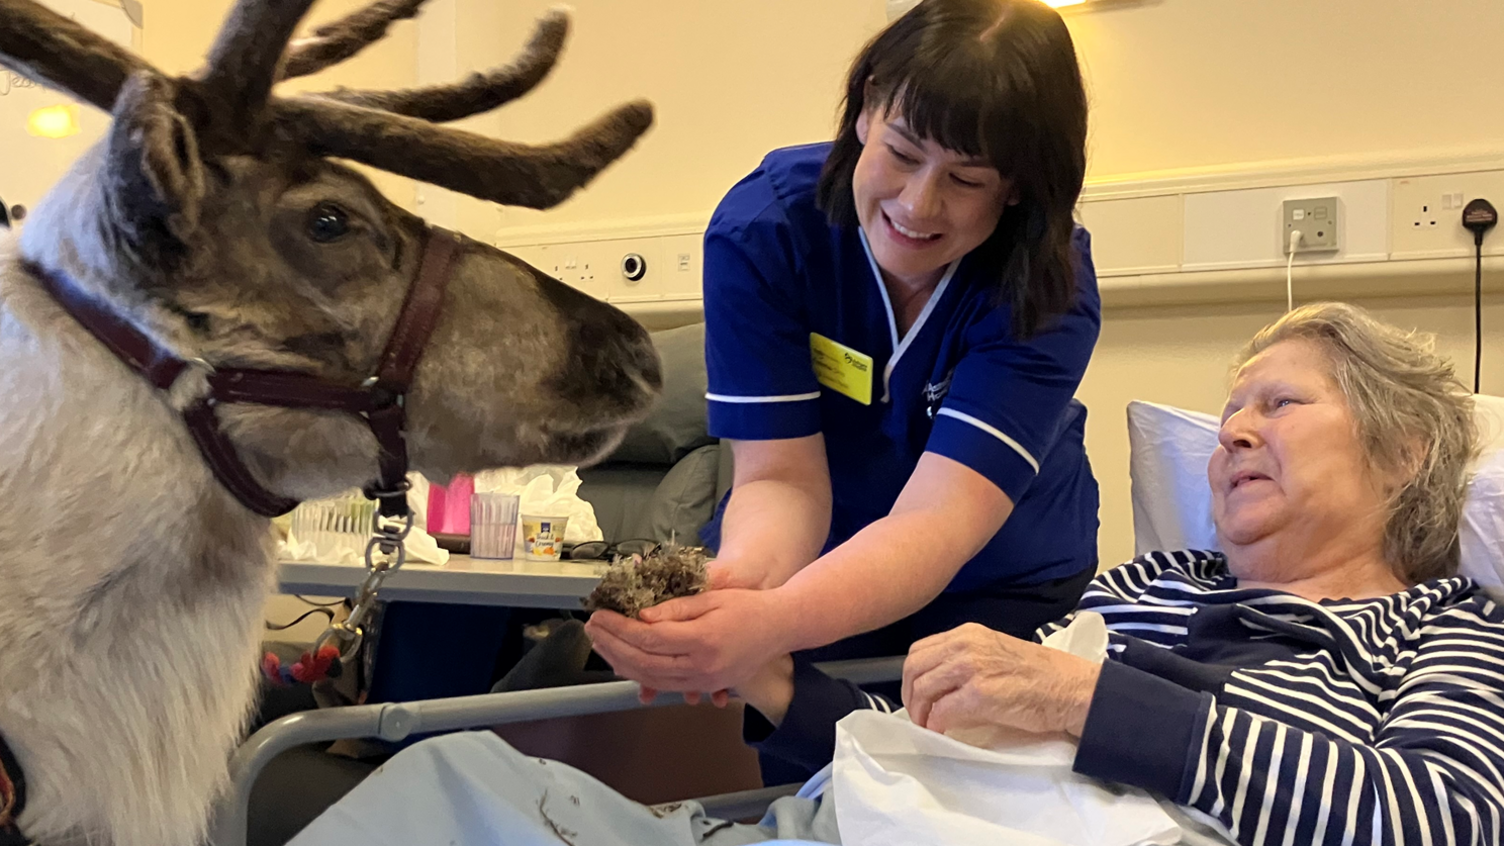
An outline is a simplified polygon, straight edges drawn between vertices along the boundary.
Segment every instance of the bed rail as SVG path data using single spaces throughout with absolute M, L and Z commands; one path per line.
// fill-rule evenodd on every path
M 376 738 L 396 743 L 416 733 L 441 732 L 559 717 L 614 712 L 679 704 L 684 700 L 677 694 L 662 694 L 649 706 L 638 701 L 639 686 L 632 681 L 617 682 L 411 702 L 342 707 L 303 712 L 283 717 L 261 728 L 236 750 L 230 762 L 231 787 L 216 808 L 210 842 L 214 846 L 246 846 L 249 801 L 253 785 L 265 766 L 279 754 L 300 745 L 345 739 Z M 903 657 L 893 657 L 825 663 L 818 665 L 826 674 L 860 684 L 892 681 L 901 677 Z M 722 795 L 705 800 L 718 816 L 735 819 L 756 814 L 756 808 L 797 789 L 794 785 Z

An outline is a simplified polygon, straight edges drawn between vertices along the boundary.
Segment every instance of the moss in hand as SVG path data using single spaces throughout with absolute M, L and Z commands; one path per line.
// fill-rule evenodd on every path
M 702 547 L 688 547 L 669 544 L 646 556 L 634 555 L 629 558 L 616 558 L 595 589 L 583 602 L 587 611 L 609 609 L 635 619 L 641 610 L 675 598 L 701 593 L 708 588 L 708 573 L 705 565 L 710 559 L 709 551 Z

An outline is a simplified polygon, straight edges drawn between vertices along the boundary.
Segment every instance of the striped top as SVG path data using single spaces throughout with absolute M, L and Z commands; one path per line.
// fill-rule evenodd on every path
M 1102 574 L 1090 585 L 1077 609 L 1101 613 L 1110 632 L 1110 659 L 1103 668 L 1074 767 L 1078 772 L 1159 792 L 1244 845 L 1499 843 L 1504 814 L 1504 612 L 1468 578 L 1437 579 L 1396 594 L 1375 599 L 1311 601 L 1277 591 L 1239 589 L 1219 552 L 1152 553 Z M 1071 622 L 1069 618 L 1041 629 L 1041 637 Z

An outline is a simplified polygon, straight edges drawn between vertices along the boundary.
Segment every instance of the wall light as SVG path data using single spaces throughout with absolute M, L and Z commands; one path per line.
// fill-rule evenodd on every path
M 77 134 L 80 130 L 77 118 L 77 108 L 70 104 L 63 104 L 36 109 L 28 116 L 27 129 L 30 135 L 47 138 L 60 138 Z
M 1086 4 L 1087 0 L 1043 0 L 1046 4 L 1052 7 L 1057 8 Z

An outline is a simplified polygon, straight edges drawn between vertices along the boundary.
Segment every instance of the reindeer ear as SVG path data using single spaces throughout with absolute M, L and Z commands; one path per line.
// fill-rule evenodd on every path
M 182 250 L 197 227 L 206 185 L 195 130 L 174 105 L 175 84 L 152 72 L 141 72 L 129 77 L 116 102 L 103 172 L 103 187 L 113 227 L 146 256 L 158 257 Z

